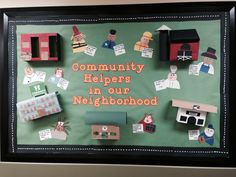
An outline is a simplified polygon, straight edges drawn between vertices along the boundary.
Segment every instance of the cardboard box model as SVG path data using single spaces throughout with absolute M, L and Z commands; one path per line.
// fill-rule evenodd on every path
M 160 54 L 160 60 L 165 61 L 194 61 L 198 60 L 199 47 L 200 39 L 196 30 L 196 29 L 175 30 L 171 30 L 170 28 L 165 25 L 162 25 L 161 27 L 156 30 L 159 34 L 159 38 Z
M 26 100 L 22 101 L 17 103 L 17 108 L 19 115 L 20 119 L 23 121 L 27 121 L 36 119 L 49 115 L 61 112 L 62 110 L 62 109 L 58 100 L 58 96 L 57 92 L 52 93 L 46 94 L 42 96 L 36 97 Z
M 34 34 L 21 34 L 21 59 L 25 61 L 58 61 L 60 58 L 60 35 L 56 33 L 38 33 Z
M 194 60 L 194 61 L 198 60 L 199 44 L 200 39 L 196 30 L 197 29 L 189 29 L 187 30 L 174 30 L 170 31 L 170 61 L 176 61 L 180 60 L 184 61 L 189 60 Z
M 119 126 L 128 124 L 127 123 L 127 113 L 125 112 L 104 112 L 88 111 L 90 112 L 86 112 L 86 114 L 85 123 L 91 125 L 92 133 L 91 131 L 92 137 L 93 139 L 108 140 L 119 140 L 120 138 L 120 128 Z
M 205 124 L 207 113 L 217 113 L 217 107 L 214 107 L 216 106 L 206 104 L 189 102 L 181 100 L 173 99 L 172 102 L 172 106 L 174 107 L 178 107 L 178 110 L 176 120 L 178 122 L 186 124 L 190 124 L 203 127 Z

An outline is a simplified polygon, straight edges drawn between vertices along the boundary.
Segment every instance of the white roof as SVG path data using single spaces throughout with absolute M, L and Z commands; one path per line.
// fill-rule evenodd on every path
M 173 107 L 177 107 L 182 108 L 195 110 L 207 112 L 217 113 L 217 107 L 212 105 L 205 104 L 199 103 L 190 102 L 182 100 L 172 99 L 172 105 Z
M 164 25 L 161 26 L 161 27 L 155 30 L 156 31 L 169 30 L 171 30 L 168 26 Z

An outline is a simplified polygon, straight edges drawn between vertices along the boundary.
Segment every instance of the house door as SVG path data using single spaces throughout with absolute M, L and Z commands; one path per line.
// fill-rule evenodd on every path
M 190 124 L 195 125 L 196 123 L 196 118 L 192 116 L 191 115 L 188 119 L 188 124 Z

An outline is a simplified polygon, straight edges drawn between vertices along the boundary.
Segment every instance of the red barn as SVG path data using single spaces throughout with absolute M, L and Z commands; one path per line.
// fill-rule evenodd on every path
M 170 31 L 170 44 L 169 57 L 170 61 L 176 61 L 180 60 L 184 61 L 189 60 L 194 60 L 194 61 L 198 60 L 199 45 L 200 39 L 196 30 L 194 29 L 188 29 L 186 30 L 174 30 Z
M 25 61 L 58 61 L 60 57 L 60 38 L 59 34 L 55 33 L 36 33 L 34 34 L 21 34 L 21 59 Z

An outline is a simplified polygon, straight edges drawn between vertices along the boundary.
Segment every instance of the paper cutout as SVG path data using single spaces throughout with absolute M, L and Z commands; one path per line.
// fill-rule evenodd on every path
M 26 77 L 32 78 L 34 75 L 34 71 L 32 67 L 28 66 L 26 68 L 25 66 L 24 72 Z
M 144 133 L 144 129 L 143 124 L 133 124 L 132 128 L 133 126 L 133 133 Z
M 171 71 L 168 75 L 168 77 L 165 82 L 166 82 L 165 84 L 167 88 L 178 89 L 180 89 L 180 85 L 178 79 L 177 81 L 177 76 L 176 72 L 177 70 L 177 66 L 175 65 L 171 65 L 170 68 Z
M 190 64 L 189 67 L 189 75 L 194 75 L 198 76 L 199 74 L 199 66 L 198 65 Z
M 112 29 L 108 32 L 110 33 L 107 35 L 107 39 L 102 45 L 103 49 L 104 48 L 112 49 L 113 51 L 113 47 L 116 46 L 115 39 L 116 41 L 116 30 Z
M 214 143 L 214 135 L 215 131 L 212 124 L 209 124 L 208 127 L 207 127 L 203 130 L 205 131 L 201 133 L 198 138 L 199 143 L 206 143 L 212 146 Z
M 42 83 L 37 83 L 39 84 L 30 85 L 29 88 L 30 86 L 30 91 L 32 96 L 35 97 L 43 95 L 45 95 L 47 92 L 45 85 Z
M 166 84 L 166 80 L 162 79 L 162 80 L 155 81 L 154 83 L 156 91 L 158 91 L 163 90 L 167 88 Z
M 94 56 L 96 52 L 97 48 L 93 46 L 88 45 L 85 50 L 84 53 L 90 56 Z
M 155 132 L 156 125 L 154 123 L 154 117 L 153 119 L 152 114 L 145 114 L 143 118 L 141 119 L 143 120 L 138 121 L 140 122 L 138 123 L 143 125 L 143 128 L 144 132 L 153 133 Z
M 57 84 L 57 87 L 62 88 L 60 89 L 66 90 L 69 84 L 69 81 L 65 80 L 64 78 L 60 78 Z
M 40 141 L 44 141 L 45 140 L 53 138 L 52 137 L 51 130 L 50 129 L 47 129 L 39 131 L 39 135 Z
M 140 40 L 141 41 L 136 42 L 134 46 L 134 50 L 136 51 L 140 51 L 140 52 L 145 49 L 148 48 L 149 48 L 149 41 L 152 40 L 153 40 L 152 37 L 152 33 L 151 33 L 147 31 L 145 32 L 144 32 Z
M 61 112 L 62 110 L 62 109 L 58 100 L 57 94 L 55 91 L 54 93 L 50 93 L 45 95 L 33 98 L 19 102 L 16 104 L 20 119 L 23 121 L 27 121 L 36 119 L 49 115 Z
M 87 46 L 85 39 L 86 36 L 81 32 L 79 30 L 76 26 L 73 26 L 73 33 L 71 39 L 73 41 L 72 45 L 72 49 L 73 53 L 85 52 L 84 51 L 86 50 Z
M 203 62 L 200 62 L 198 65 L 200 72 L 207 73 L 213 75 L 214 75 L 214 69 L 213 64 L 214 60 L 218 59 L 217 58 L 216 54 L 215 56 L 216 50 L 210 47 L 208 47 L 206 52 L 204 52 L 200 55 L 204 57 L 203 60 Z
M 66 140 L 67 138 L 68 132 L 70 128 L 68 125 L 68 122 L 66 122 L 62 120 L 59 119 L 56 125 L 52 126 L 55 128 L 51 131 L 52 133 L 52 138 L 60 140 Z
M 195 141 L 196 140 L 197 141 L 200 134 L 200 131 L 198 130 L 188 130 L 189 140 L 192 141 L 190 140 Z
M 126 53 L 125 49 L 124 44 L 119 44 L 113 47 L 114 51 L 114 52 L 116 56 L 121 55 Z
M 142 50 L 141 56 L 145 58 L 152 58 L 153 54 L 153 49 L 151 48 L 146 48 Z
M 64 76 L 64 72 L 62 68 L 56 68 L 55 70 L 55 74 L 49 78 L 48 82 L 49 82 L 56 85 L 58 87 L 64 90 L 66 90 L 69 84 L 69 81 L 63 78 Z
M 178 107 L 178 113 L 177 111 L 176 121 L 180 123 L 189 124 L 203 127 L 205 125 L 207 112 L 212 113 L 217 113 L 217 107 L 211 105 L 199 103 L 190 102 L 182 100 L 173 99 L 172 102 L 172 106 L 174 107 Z
M 60 58 L 60 35 L 56 33 L 37 33 L 33 34 L 21 34 L 21 59 L 25 61 L 58 61 Z
M 27 66 L 24 70 L 25 76 L 23 82 L 24 86 L 25 85 L 36 82 L 44 82 L 46 77 L 46 72 L 38 71 L 34 72 L 33 68 L 32 68 L 29 66 Z
M 56 68 L 55 71 L 55 76 L 59 78 L 63 78 L 64 76 L 64 72 L 62 68 Z

